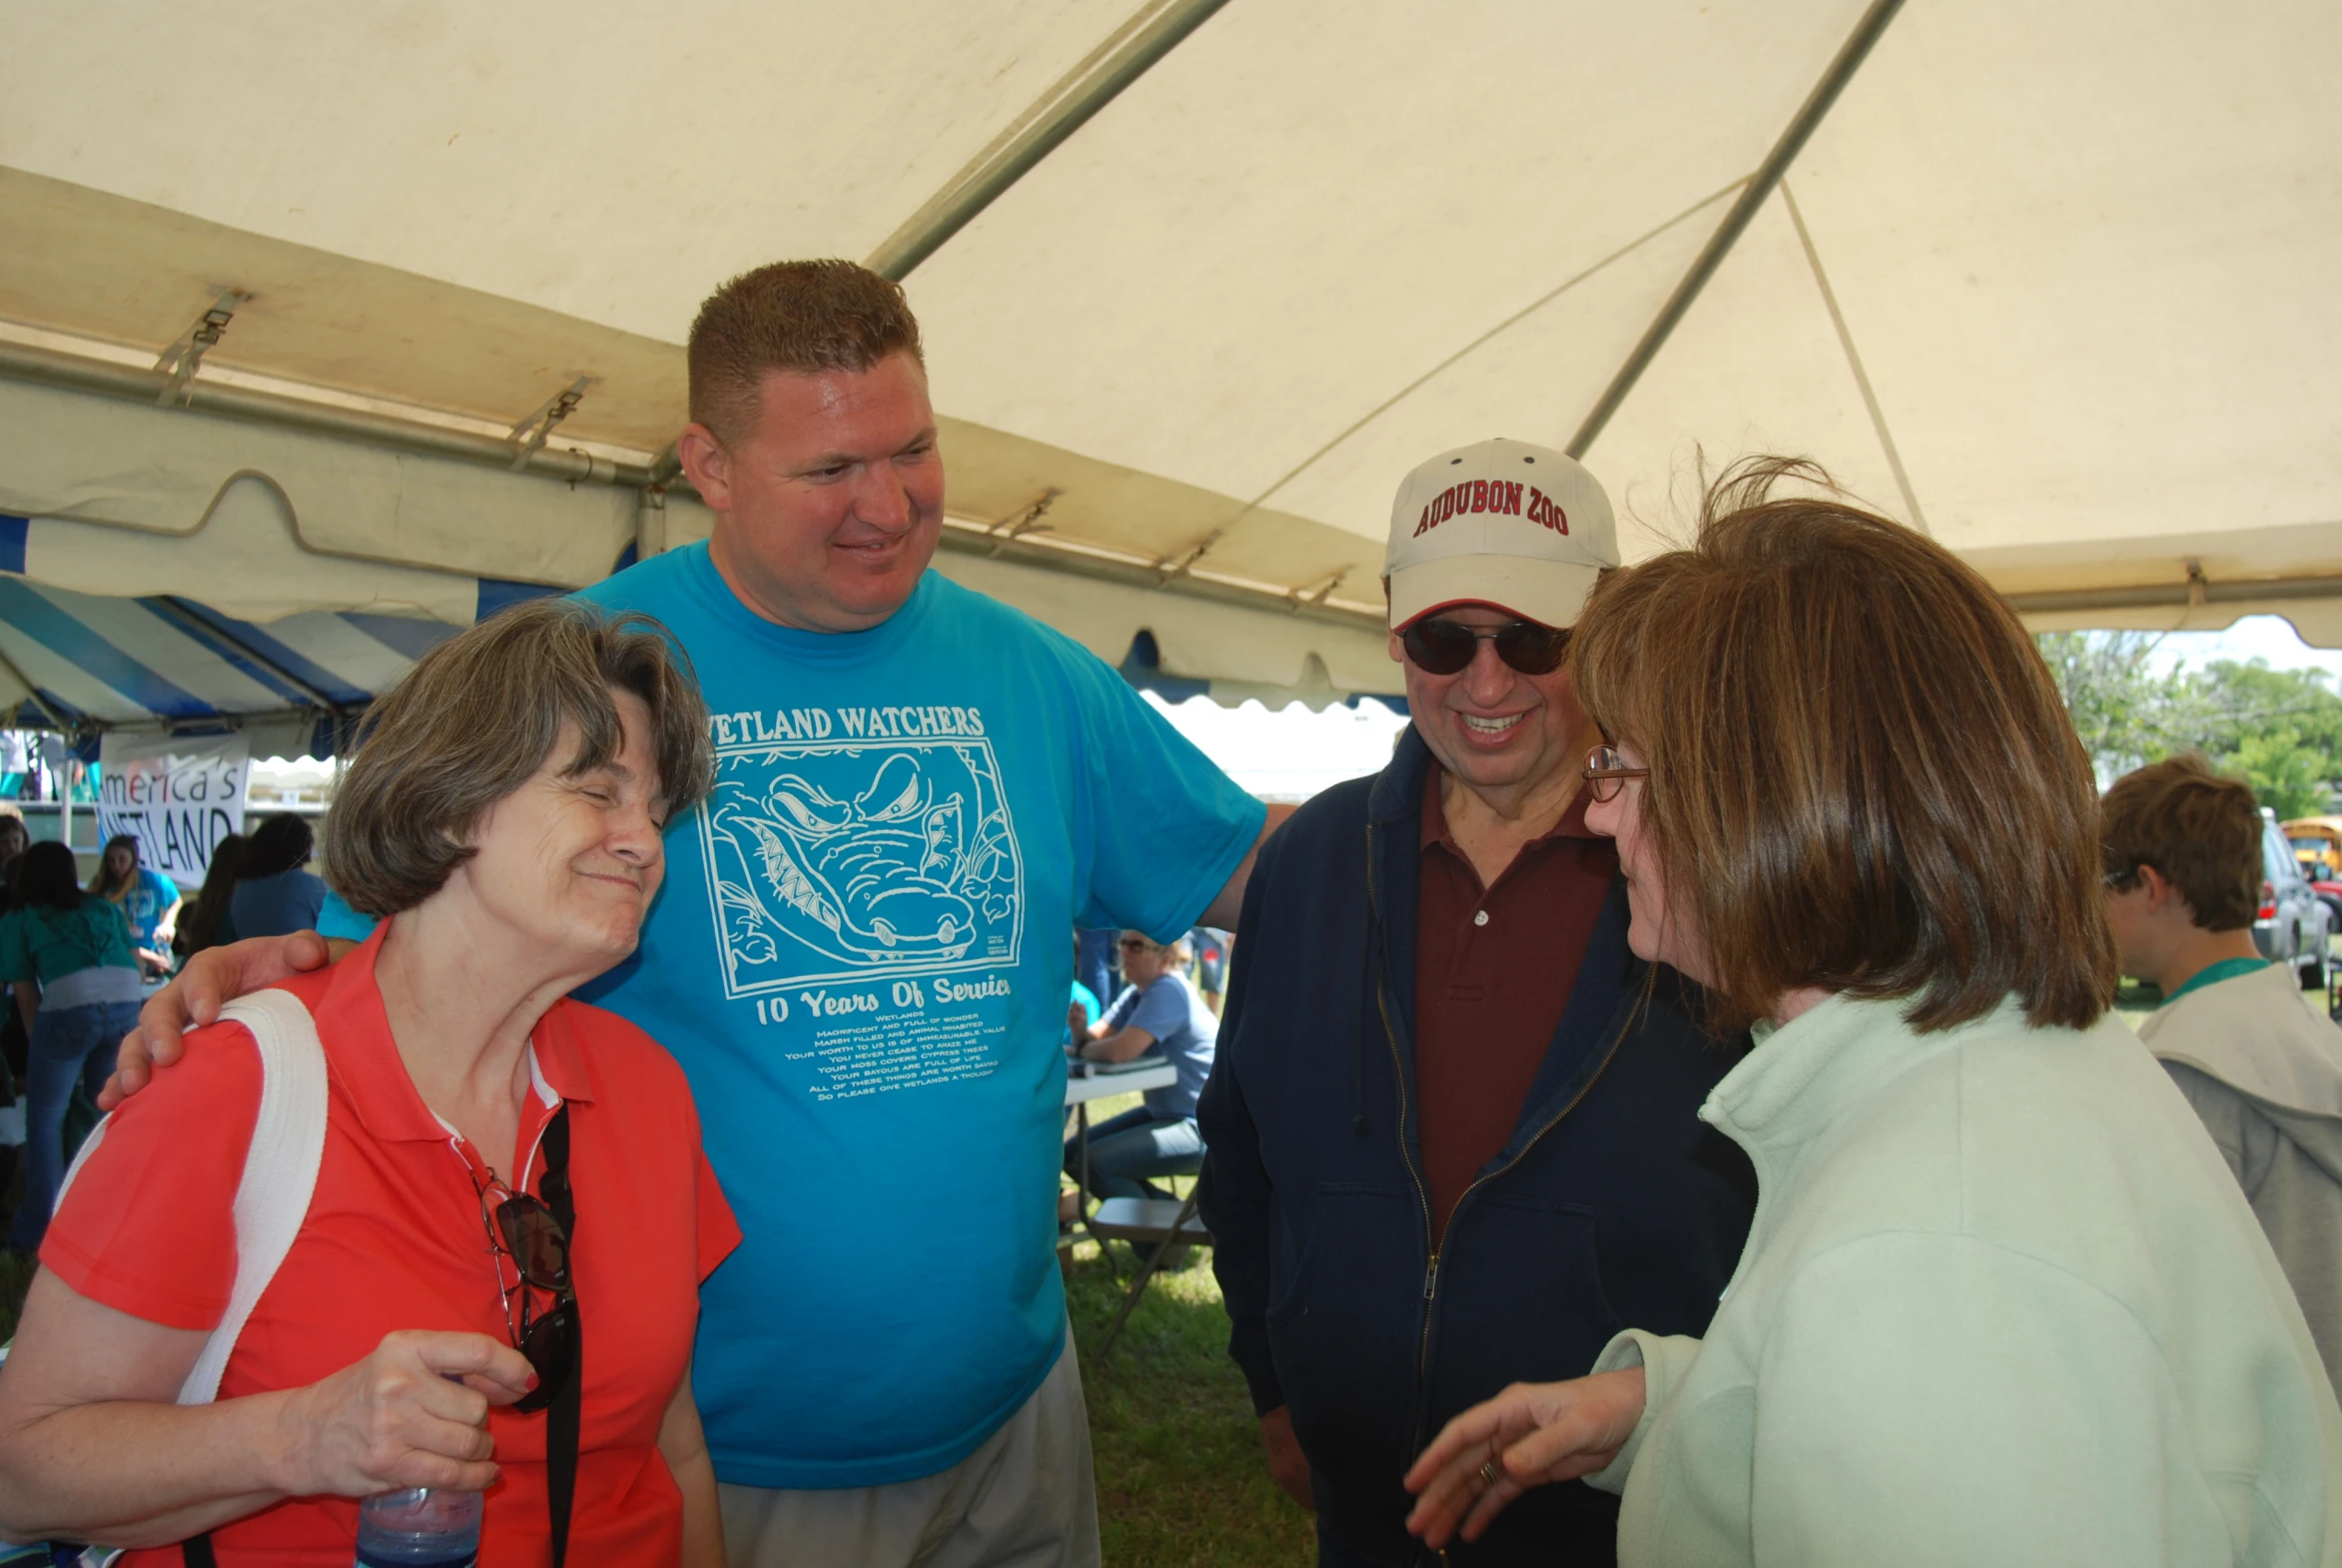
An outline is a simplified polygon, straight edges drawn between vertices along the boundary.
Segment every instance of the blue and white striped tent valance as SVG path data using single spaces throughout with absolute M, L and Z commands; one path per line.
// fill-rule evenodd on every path
M 458 627 L 442 620 L 361 611 L 308 611 L 261 624 L 226 615 L 192 599 L 169 595 L 111 598 L 56 587 L 25 576 L 28 519 L 0 515 L 0 649 L 9 667 L 0 670 L 0 714 L 16 727 L 52 727 L 60 722 L 77 730 L 154 726 L 183 730 L 222 726 L 251 728 L 265 720 L 273 736 L 298 738 L 293 749 L 320 757 L 333 755 L 341 725 Z M 512 602 L 560 590 L 536 584 L 474 578 L 474 619 Z

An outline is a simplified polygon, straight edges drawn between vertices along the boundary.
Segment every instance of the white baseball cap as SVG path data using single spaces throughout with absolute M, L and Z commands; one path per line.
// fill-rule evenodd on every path
M 1508 438 L 1494 438 L 1444 452 L 1415 468 L 1401 483 L 1394 502 L 1384 564 L 1391 627 L 1398 630 L 1431 611 L 1462 603 L 1486 603 L 1547 626 L 1572 627 L 1602 570 L 1620 565 L 1612 508 L 1600 484 L 1581 465 L 1560 451 Z

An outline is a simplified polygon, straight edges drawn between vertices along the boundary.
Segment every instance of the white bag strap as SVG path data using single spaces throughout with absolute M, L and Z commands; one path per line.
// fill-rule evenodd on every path
M 329 1100 L 327 1061 L 311 1015 L 303 1002 L 285 991 L 265 990 L 227 1003 L 221 1017 L 245 1025 L 258 1045 L 263 1071 L 263 1090 L 251 1144 L 233 1206 L 238 1252 L 237 1274 L 229 1306 L 180 1390 L 178 1404 L 212 1403 L 236 1341 L 261 1296 L 288 1254 L 310 1207 L 322 1162 Z

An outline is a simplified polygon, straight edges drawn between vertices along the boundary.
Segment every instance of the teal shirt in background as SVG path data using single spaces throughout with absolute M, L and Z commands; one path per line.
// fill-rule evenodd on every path
M 747 1239 L 705 1283 L 693 1383 L 720 1479 L 783 1488 L 854 1488 L 933 1474 L 961 1461 L 1022 1406 L 1062 1353 L 1066 1310 L 1054 1252 L 1074 925 L 1135 928 L 1169 941 L 1186 930 L 1250 850 L 1265 814 L 1098 657 L 1019 611 L 929 572 L 896 615 L 868 631 L 825 636 L 759 620 L 724 587 L 702 543 L 653 557 L 579 595 L 663 620 L 691 658 L 710 706 L 717 762 L 712 798 L 668 829 L 666 880 L 633 958 L 580 994 L 634 1021 L 676 1055 L 694 1088 L 707 1151 Z
M 138 969 L 138 961 L 121 908 L 102 898 L 87 895 L 77 909 L 68 912 L 41 905 L 26 905 L 0 917 L 0 982 L 36 980 L 46 985 L 83 970 L 102 968 Z
M 127 918 L 138 946 L 152 950 L 158 946 L 156 936 L 163 917 L 183 897 L 176 882 L 142 865 L 137 870 L 133 885 L 126 890 L 124 901 L 118 906 Z
M 339 893 L 328 887 L 315 928 L 326 938 L 364 943 L 372 935 L 377 921 L 352 909 Z

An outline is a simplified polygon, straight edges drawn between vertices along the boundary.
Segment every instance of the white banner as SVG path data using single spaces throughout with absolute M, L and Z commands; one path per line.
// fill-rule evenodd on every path
M 141 864 L 170 878 L 192 896 L 207 874 L 214 846 L 228 834 L 242 833 L 249 780 L 248 741 L 242 734 L 192 738 L 107 732 L 102 738 L 98 816 L 102 840 L 129 833 L 141 842 Z

